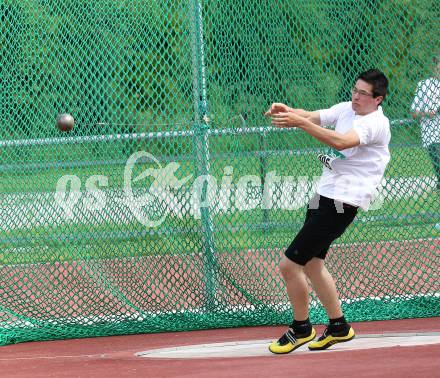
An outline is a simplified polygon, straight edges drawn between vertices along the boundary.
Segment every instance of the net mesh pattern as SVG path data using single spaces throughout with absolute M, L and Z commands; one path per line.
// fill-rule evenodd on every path
M 329 149 L 301 131 L 274 129 L 262 114 L 275 101 L 310 110 L 327 108 L 336 103 L 351 100 L 350 90 L 359 71 L 378 66 L 390 79 L 390 92 L 382 107 L 391 121 L 391 159 L 372 209 L 359 212 L 354 222 L 330 248 L 326 265 L 335 278 L 345 315 L 351 321 L 440 316 L 440 201 L 439 42 L 439 2 L 424 0 L 409 2 L 390 0 L 299 1 L 187 0 L 146 1 L 74 0 L 1 0 L 0 5 L 0 265 L 0 344 L 37 340 L 288 323 L 293 317 L 278 266 L 284 251 L 302 225 L 308 200 L 312 197 L 322 166 L 316 155 Z M 327 321 L 324 310 L 311 290 L 311 320 L 320 324 Z M 61 132 L 56 126 L 56 116 L 67 112 L 76 119 L 72 132 Z

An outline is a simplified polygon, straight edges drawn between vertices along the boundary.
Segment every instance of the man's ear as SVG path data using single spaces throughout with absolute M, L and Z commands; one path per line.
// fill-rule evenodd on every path
M 382 102 L 383 100 L 383 96 L 379 96 L 375 97 L 375 100 L 378 107 Z

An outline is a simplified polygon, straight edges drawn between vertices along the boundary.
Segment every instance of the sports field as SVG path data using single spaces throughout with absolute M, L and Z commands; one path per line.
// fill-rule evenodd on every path
M 428 83 L 437 74 L 433 51 L 439 46 L 438 23 L 439 3 L 431 0 L 403 1 L 270 0 L 263 2 L 182 0 L 164 1 L 53 0 L 47 1 L 1 1 L 0 154 L 0 373 L 1 377 L 78 376 L 230 377 L 289 376 L 388 377 L 409 375 L 434 376 L 438 370 L 440 299 L 440 206 L 435 158 L 425 139 L 427 134 L 424 111 L 433 119 L 439 115 Z M 341 155 L 297 129 L 276 128 L 264 114 L 274 101 L 308 110 L 325 109 L 361 94 L 355 83 L 359 73 L 375 67 L 388 77 L 390 84 L 382 109 L 391 122 L 390 162 L 370 210 L 360 210 L 352 225 L 331 247 L 325 264 L 335 279 L 344 314 L 356 331 L 356 339 L 311 356 L 306 346 L 283 358 L 267 351 L 268 340 L 280 337 L 293 316 L 279 268 L 283 253 L 303 224 L 306 208 L 323 168 L 317 154 Z M 309 317 L 320 334 L 329 318 L 311 288 Z M 363 96 L 373 101 L 379 96 L 365 92 Z M 60 124 L 60 114 L 67 114 L 68 123 Z M 355 190 L 354 181 L 346 190 Z

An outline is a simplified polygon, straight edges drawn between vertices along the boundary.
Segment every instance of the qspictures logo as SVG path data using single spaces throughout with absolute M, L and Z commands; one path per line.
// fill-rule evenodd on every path
M 75 175 L 64 175 L 58 181 L 56 187 L 55 202 L 62 210 L 63 215 L 66 220 L 84 217 L 85 213 L 110 214 L 116 203 L 122 210 L 118 213 L 118 217 L 126 217 L 127 211 L 139 222 L 146 227 L 156 227 L 161 225 L 170 214 L 179 217 L 191 216 L 200 220 L 202 208 L 209 208 L 214 215 L 223 212 L 241 212 L 259 209 L 266 210 L 274 209 L 293 210 L 306 206 L 316 187 L 319 176 L 280 176 L 275 170 L 267 172 L 263 177 L 256 175 L 234 175 L 234 168 L 228 164 L 219 171 L 220 178 L 210 174 L 196 176 L 187 172 L 179 162 L 170 162 L 164 165 L 153 155 L 144 151 L 137 151 L 129 157 L 124 167 L 122 188 L 109 187 L 109 177 L 102 175 L 93 175 L 87 178 L 84 187 L 79 177 Z M 361 182 L 341 182 L 341 186 L 353 191 L 367 184 L 361 180 Z M 374 204 L 374 209 L 380 208 L 382 202 L 379 197 Z

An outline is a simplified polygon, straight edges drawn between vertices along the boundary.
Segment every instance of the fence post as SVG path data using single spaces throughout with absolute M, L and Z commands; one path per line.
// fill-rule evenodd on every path
M 192 8 L 193 62 L 193 83 L 194 105 L 194 140 L 196 159 L 197 175 L 208 176 L 210 171 L 210 159 L 208 125 L 209 119 L 207 93 L 205 71 L 205 65 L 202 6 L 201 0 L 190 0 Z M 201 207 L 200 211 L 202 226 L 204 277 L 206 288 L 206 307 L 212 310 L 215 306 L 215 296 L 217 283 L 216 274 L 216 260 L 212 217 L 210 212 L 209 205 L 205 207 Z M 205 184 L 201 196 L 206 197 L 209 193 Z
M 260 174 L 262 185 L 263 191 L 264 193 L 266 175 L 267 173 L 267 163 L 265 154 L 267 150 L 267 131 L 265 130 L 259 134 L 259 150 L 260 156 L 259 154 L 260 166 Z M 269 221 L 270 223 L 269 214 L 269 210 L 265 208 L 263 210 L 263 232 L 266 233 L 269 229 Z

